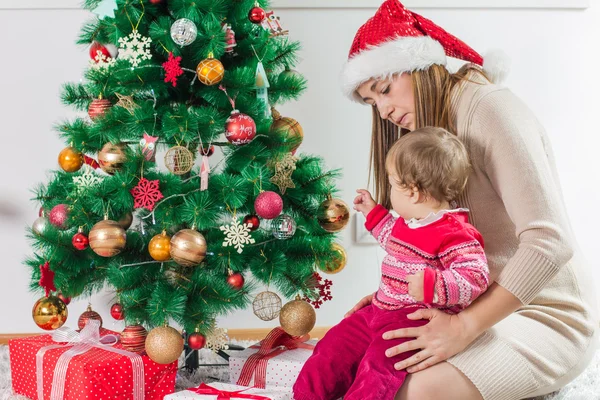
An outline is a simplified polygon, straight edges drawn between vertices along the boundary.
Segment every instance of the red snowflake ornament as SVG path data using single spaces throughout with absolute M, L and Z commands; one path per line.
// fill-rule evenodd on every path
M 150 181 L 145 178 L 141 178 L 137 186 L 130 191 L 134 198 L 134 208 L 145 208 L 152 212 L 156 202 L 160 200 L 164 197 L 159 188 L 159 180 L 154 180 Z
M 174 57 L 173 53 L 169 53 L 169 60 L 162 64 L 162 65 L 166 73 L 165 79 L 164 80 L 166 83 L 171 82 L 174 88 L 177 83 L 177 78 L 185 72 L 181 69 L 180 64 L 182 56 Z
M 54 276 L 55 274 L 50 268 L 49 262 L 46 261 L 44 264 L 39 266 L 41 275 L 40 277 L 39 284 L 41 287 L 45 289 L 45 296 L 48 297 L 51 291 L 55 291 L 57 290 L 54 284 Z
M 305 296 L 303 300 L 313 305 L 315 309 L 319 309 L 324 302 L 329 301 L 333 299 L 331 292 L 332 281 L 328 279 L 323 280 L 319 273 L 314 272 L 313 277 L 315 282 L 315 286 L 319 291 L 319 297 L 316 299 L 312 299 Z

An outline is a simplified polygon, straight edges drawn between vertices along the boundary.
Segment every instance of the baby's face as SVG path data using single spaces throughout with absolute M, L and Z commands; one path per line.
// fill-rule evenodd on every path
M 417 217 L 417 208 L 414 199 L 414 195 L 412 190 L 403 186 L 399 183 L 398 175 L 392 171 L 388 171 L 390 188 L 390 197 L 393 210 L 403 218 L 408 219 Z

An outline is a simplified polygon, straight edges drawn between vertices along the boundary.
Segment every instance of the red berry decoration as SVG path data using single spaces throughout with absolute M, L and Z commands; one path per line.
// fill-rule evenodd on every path
M 68 212 L 67 205 L 63 204 L 60 204 L 52 208 L 49 215 L 49 220 L 51 224 L 59 229 L 67 229 Z
M 254 231 L 258 229 L 260 225 L 260 221 L 257 215 L 247 215 L 243 220 L 243 224 L 248 224 L 251 231 Z
M 89 245 L 89 240 L 87 236 L 83 233 L 81 227 L 77 234 L 74 235 L 72 239 L 72 243 L 74 247 L 78 250 L 82 251 L 86 249 Z
M 231 286 L 235 289 L 239 290 L 243 287 L 244 283 L 244 277 L 239 273 L 231 273 L 227 279 L 228 284 Z
M 112 305 L 110 312 L 112 317 L 116 320 L 122 320 L 125 318 L 125 314 L 122 305 L 118 303 L 116 303 Z
M 198 350 L 204 347 L 206 343 L 206 338 L 201 334 L 196 332 L 188 336 L 188 345 L 190 349 L 194 350 Z
M 65 305 L 68 305 L 70 303 L 71 299 L 72 298 L 68 297 L 65 296 L 61 293 L 60 293 L 56 296 L 63 301 Z
M 250 10 L 248 17 L 250 21 L 256 24 L 260 23 L 265 19 L 266 15 L 265 11 L 260 7 L 256 6 Z
M 225 127 L 225 135 L 227 140 L 234 145 L 244 145 L 250 143 L 254 138 L 256 134 L 256 125 L 253 119 L 248 115 L 241 113 L 237 110 L 233 110 L 229 118 L 227 119 Z
M 274 192 L 270 191 L 265 191 L 260 194 L 256 199 L 254 205 L 256 213 L 258 216 L 264 219 L 273 219 L 280 215 L 283 209 L 283 201 L 280 195 Z

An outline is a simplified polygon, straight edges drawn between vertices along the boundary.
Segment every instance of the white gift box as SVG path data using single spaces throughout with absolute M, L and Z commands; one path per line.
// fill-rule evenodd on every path
M 220 391 L 233 392 L 242 391 L 239 397 L 235 395 L 231 396 L 231 400 L 247 400 L 242 396 L 247 395 L 256 395 L 265 397 L 270 400 L 293 400 L 293 395 L 290 389 L 260 389 L 252 388 L 224 383 L 216 382 L 208 384 L 209 387 Z M 216 394 L 203 394 L 195 393 L 193 388 L 190 390 L 185 390 L 168 395 L 164 397 L 164 400 L 177 400 L 190 399 L 215 400 L 219 396 Z
M 290 390 L 296 381 L 303 366 L 308 359 L 313 353 L 312 349 L 297 348 L 292 350 L 286 350 L 274 357 L 268 360 L 266 372 L 266 388 L 282 388 Z M 244 365 L 250 356 L 256 353 L 260 344 L 258 344 L 239 352 L 237 352 L 230 355 L 229 363 L 230 381 L 233 384 L 237 384 L 243 369 Z M 310 340 L 304 343 L 312 346 L 316 345 L 317 340 Z M 255 387 L 254 376 L 249 385 Z

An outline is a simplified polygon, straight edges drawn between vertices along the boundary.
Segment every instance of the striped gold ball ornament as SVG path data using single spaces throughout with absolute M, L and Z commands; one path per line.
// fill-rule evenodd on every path
M 179 231 L 172 237 L 170 242 L 171 246 L 170 251 L 171 258 L 178 264 L 185 267 L 191 267 L 197 265 L 205 259 L 207 248 L 207 244 L 206 240 L 202 234 L 194 229 L 184 229 Z
M 93 251 L 100 256 L 105 257 L 112 257 L 120 253 L 126 247 L 126 232 L 118 222 L 105 218 L 105 220 L 99 222 L 94 225 L 90 231 L 88 236 L 89 240 L 89 244 Z
M 131 325 L 126 327 L 123 331 L 120 336 L 121 343 L 123 344 L 124 349 L 138 354 L 142 353 L 145 349 L 145 341 L 148 335 L 147 330 L 141 325 Z

